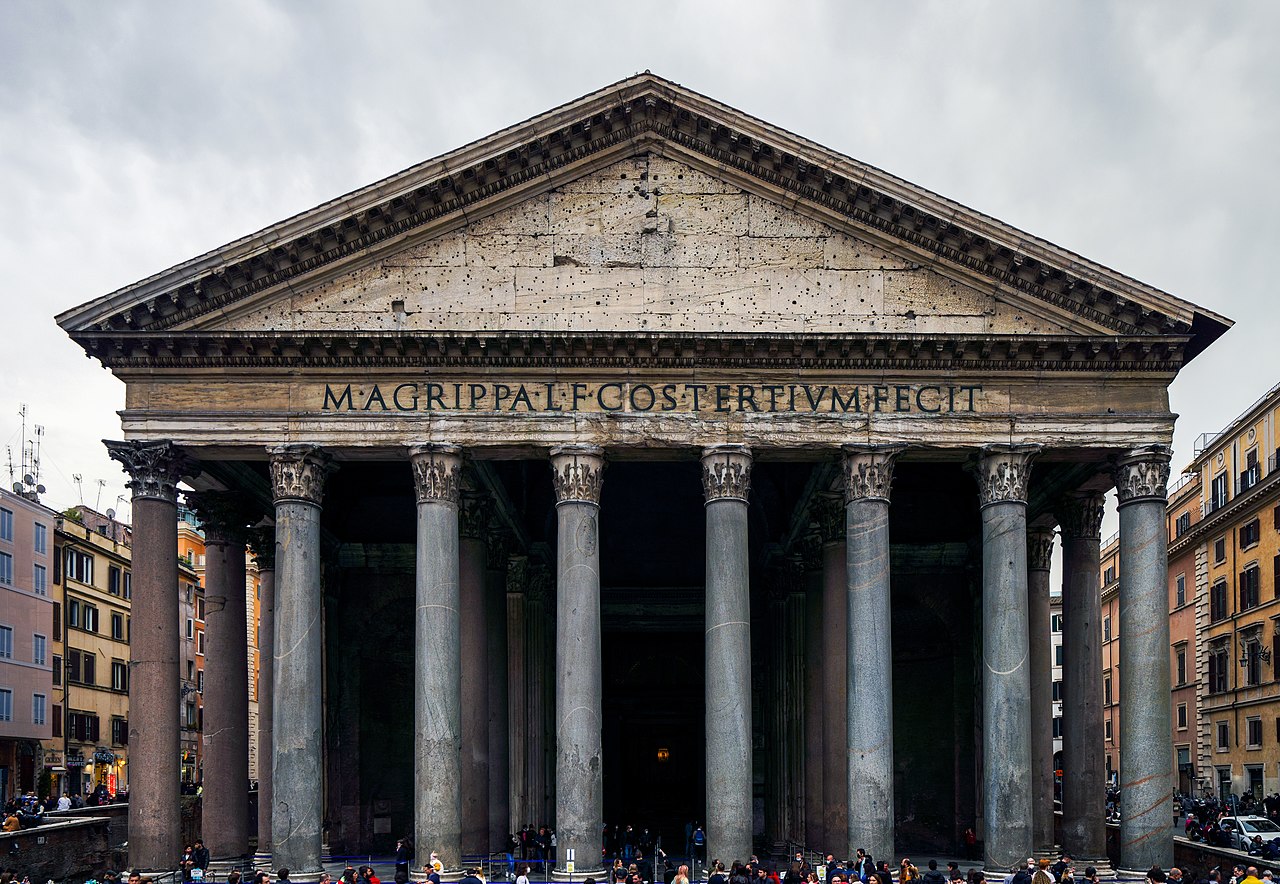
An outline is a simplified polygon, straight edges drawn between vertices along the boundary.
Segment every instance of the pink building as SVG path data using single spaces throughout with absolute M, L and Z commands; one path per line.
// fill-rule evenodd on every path
M 53 583 L 53 542 L 55 513 L 32 499 L 0 489 L 0 794 L 6 799 L 36 789 L 39 772 L 43 765 L 41 740 L 51 740 L 54 714 L 52 673 L 54 604 L 51 594 Z

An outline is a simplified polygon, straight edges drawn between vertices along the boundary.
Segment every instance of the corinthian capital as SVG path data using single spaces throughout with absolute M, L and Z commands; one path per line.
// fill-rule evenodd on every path
M 1051 569 L 1051 561 L 1054 542 L 1054 531 L 1049 528 L 1030 528 L 1027 532 L 1028 570 L 1047 571 Z
M 232 491 L 209 491 L 197 493 L 187 493 L 185 497 L 188 505 L 197 515 L 210 543 L 222 542 L 244 546 L 250 539 L 251 525 L 260 518 L 261 512 L 252 506 L 243 493 Z
M 1170 450 L 1167 446 L 1156 444 L 1136 449 L 1113 459 L 1112 470 L 1120 506 L 1142 500 L 1165 500 L 1167 496 L 1167 485 L 1170 473 Z
M 335 468 L 329 455 L 318 446 L 309 444 L 289 444 L 272 449 L 270 467 L 274 499 L 276 503 L 287 501 L 300 501 L 320 505 L 323 499 L 324 484 L 328 474 Z
M 412 468 L 415 484 L 417 503 L 441 502 L 457 506 L 459 502 L 462 459 L 460 446 L 440 443 L 415 446 L 410 451 Z
M 154 499 L 176 504 L 176 487 L 181 478 L 197 476 L 200 470 L 184 452 L 169 442 L 112 441 L 103 440 L 111 458 L 121 463 L 130 478 L 125 485 L 132 491 L 133 499 Z
M 703 486 L 707 502 L 730 499 L 746 502 L 749 494 L 752 457 L 750 450 L 746 445 L 726 444 L 705 448 L 701 457 Z
M 492 507 L 492 502 L 488 493 L 483 491 L 463 491 L 460 495 L 460 512 L 459 533 L 461 537 L 473 539 L 483 539 L 487 533 Z
M 573 444 L 556 447 L 550 453 L 551 465 L 557 504 L 574 502 L 599 504 L 605 463 L 603 450 L 597 446 Z
M 895 459 L 904 446 L 879 446 L 849 445 L 844 447 L 843 477 L 846 501 L 869 499 L 889 500 Z
M 842 495 L 836 492 L 820 492 L 814 496 L 810 508 L 810 520 L 812 525 L 816 526 L 817 532 L 823 543 L 835 543 L 844 542 L 846 538 L 847 524 L 846 508 Z
M 1088 539 L 1099 540 L 1101 536 L 1101 524 L 1104 516 L 1105 496 L 1097 493 L 1083 492 L 1064 495 L 1054 507 L 1054 514 L 1058 521 L 1064 538 L 1073 539 Z
M 1027 499 L 1032 460 L 1042 447 L 1037 444 L 992 444 L 984 447 L 980 457 L 971 469 L 979 488 L 980 504 L 984 506 L 1005 502 L 1016 502 L 1025 503 Z

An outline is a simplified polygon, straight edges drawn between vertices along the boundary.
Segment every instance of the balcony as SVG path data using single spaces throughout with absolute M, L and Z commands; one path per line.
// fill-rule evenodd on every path
M 1261 479 L 1261 468 L 1258 464 L 1254 464 L 1239 474 L 1236 485 L 1236 495 L 1241 494 L 1256 486 Z

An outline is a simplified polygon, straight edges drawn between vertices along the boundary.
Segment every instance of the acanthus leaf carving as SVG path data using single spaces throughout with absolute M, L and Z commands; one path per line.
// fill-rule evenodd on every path
M 184 452 L 170 442 L 114 441 L 104 440 L 109 456 L 121 464 L 130 477 L 126 484 L 135 499 L 154 499 L 176 504 L 177 484 L 185 477 L 193 477 L 201 473 L 198 465 Z
M 752 457 L 749 447 L 743 445 L 727 444 L 704 448 L 701 459 L 704 492 L 707 503 L 719 500 L 738 500 L 746 502 L 749 498 Z
M 1170 473 L 1170 463 L 1171 451 L 1167 445 L 1151 445 L 1132 451 L 1113 460 L 1112 471 L 1116 487 L 1119 505 L 1142 500 L 1165 500 L 1167 496 L 1167 486 Z
M 310 444 L 290 444 L 277 447 L 271 451 L 270 467 L 274 500 L 278 503 L 291 500 L 302 501 L 318 505 L 322 503 L 325 481 L 329 473 L 336 468 L 329 454 L 318 446 Z
M 588 445 L 564 445 L 551 450 L 551 466 L 557 503 L 581 502 L 599 505 L 605 461 L 602 449 Z
M 985 446 L 980 457 L 971 468 L 978 485 L 981 506 L 1007 502 L 1027 503 L 1032 461 L 1041 448 L 1037 443 L 997 444 Z
M 460 501 L 462 461 L 461 449 L 455 445 L 439 443 L 414 446 L 409 454 L 414 477 L 416 498 L 418 503 L 440 502 L 457 506 Z

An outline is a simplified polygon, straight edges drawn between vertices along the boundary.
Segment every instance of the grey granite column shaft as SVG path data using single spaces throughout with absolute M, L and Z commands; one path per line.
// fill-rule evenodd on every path
M 895 458 L 900 448 L 850 447 L 845 448 L 844 473 L 846 508 L 847 562 L 846 601 L 848 768 L 845 792 L 849 809 L 844 855 L 851 858 L 860 847 L 877 857 L 894 856 L 894 822 L 893 700 L 889 548 L 889 499 Z
M 294 881 L 316 881 L 322 871 L 321 860 L 323 774 L 323 646 L 320 515 L 325 478 L 331 467 L 328 456 L 313 445 L 287 445 L 273 450 L 270 464 L 275 506 L 277 570 L 274 649 L 273 726 L 272 857 L 276 866 L 291 868 Z
M 502 534 L 491 531 L 487 537 L 486 552 L 486 638 L 488 653 L 488 735 L 489 745 L 488 852 L 508 852 L 507 836 L 517 830 L 511 826 L 508 695 L 507 618 L 507 545 Z
M 1068 494 L 1056 508 L 1063 542 L 1063 748 L 1062 847 L 1071 857 L 1095 865 L 1106 856 L 1105 801 L 1098 798 L 1105 793 L 1105 767 L 1101 608 L 1099 580 L 1100 532 L 1104 506 L 1102 494 Z
M 980 492 L 983 548 L 983 686 L 984 866 L 991 873 L 1005 874 L 1014 863 L 1025 860 L 1032 852 L 1031 759 L 1026 520 L 1027 490 L 1031 459 L 1038 446 L 992 445 L 985 448 L 975 470 Z
M 530 741 L 529 730 L 530 715 L 527 708 L 527 642 L 525 580 L 528 569 L 528 560 L 521 557 L 512 559 L 507 578 L 507 676 L 508 698 L 510 781 L 509 792 L 510 832 L 515 832 L 525 825 L 531 823 L 529 800 L 527 747 Z
M 813 514 L 822 542 L 821 551 L 823 574 L 822 628 L 821 637 L 823 673 L 824 829 L 825 842 L 820 847 L 825 852 L 843 853 L 848 834 L 849 817 L 846 796 L 849 768 L 848 727 L 848 561 L 846 537 L 846 513 L 840 494 L 822 494 L 815 502 Z
M 420 858 L 436 852 L 446 871 L 461 869 L 462 806 L 461 619 L 460 615 L 459 508 L 461 453 L 459 447 L 446 444 L 425 444 L 412 448 L 411 455 L 417 502 L 415 657 L 415 851 Z
M 489 844 L 489 719 L 486 590 L 486 540 L 491 505 L 487 493 L 464 490 L 461 496 L 459 556 L 459 597 L 462 760 L 461 783 L 462 811 L 461 850 L 464 855 L 488 854 Z
M 1114 463 L 1120 522 L 1120 671 L 1131 675 L 1120 679 L 1120 784 L 1121 792 L 1120 869 L 1140 873 L 1155 864 L 1167 869 L 1174 861 L 1172 818 L 1173 758 L 1170 722 L 1170 659 L 1167 575 L 1167 530 L 1165 514 L 1170 451 L 1167 447 L 1155 445 L 1130 452 Z
M 550 600 L 550 579 L 545 569 L 540 565 L 532 569 L 526 599 L 526 708 L 529 714 L 528 741 L 526 748 L 529 816 L 524 822 L 537 826 L 550 823 L 549 802 L 551 791 L 548 758 L 554 764 L 554 751 L 549 750 L 548 732 L 554 711 L 554 697 L 547 703 L 547 675 L 551 653 L 548 631 L 548 604 Z
M 205 607 L 205 669 L 203 747 L 202 834 L 212 860 L 220 865 L 220 872 L 243 864 L 249 853 L 248 798 L 248 688 L 245 545 L 252 516 L 241 497 L 234 492 L 209 492 L 187 495 L 188 501 L 200 519 L 206 538 Z
M 703 450 L 702 473 L 706 504 L 706 630 L 705 637 L 707 858 L 719 857 L 726 862 L 750 857 L 752 845 L 752 733 L 750 601 L 748 546 L 748 499 L 752 458 L 746 446 L 724 445 Z
M 1054 534 L 1052 528 L 1033 528 L 1028 530 L 1028 594 L 1031 716 L 1032 795 L 1033 810 L 1032 817 L 1033 844 L 1037 851 L 1050 851 L 1055 844 L 1054 831 L 1053 759 L 1052 650 L 1049 595 L 1050 573 Z
M 256 546 L 255 551 L 259 572 L 259 667 L 258 690 L 259 716 L 258 745 L 259 770 L 258 783 L 257 858 L 269 861 L 272 841 L 271 814 L 273 784 L 272 777 L 272 759 L 274 755 L 274 728 L 273 715 L 275 575 L 274 568 L 275 539 L 273 529 L 265 529 L 263 538 Z
M 133 539 L 129 734 L 129 866 L 146 871 L 170 871 L 181 848 L 180 801 L 180 732 L 178 715 L 180 663 L 177 547 L 176 482 L 196 472 L 188 458 L 170 443 L 106 442 L 109 456 L 122 464 L 130 477 L 127 484 L 132 493 Z
M 555 796 L 558 843 L 555 863 L 559 874 L 565 874 L 569 850 L 574 851 L 577 876 L 602 871 L 600 846 L 603 823 L 601 636 L 599 544 L 599 505 L 604 465 L 603 451 L 592 446 L 572 445 L 553 449 L 551 459 L 557 504 L 557 575 L 555 745 L 556 766 Z
M 786 604 L 786 626 L 788 638 L 786 703 L 785 708 L 787 755 L 787 839 L 804 844 L 805 836 L 805 693 L 805 676 L 804 667 L 806 647 L 805 624 L 805 577 L 799 562 L 792 562 L 790 589 Z
M 824 703 L 823 683 L 824 669 L 822 640 L 823 630 L 823 571 L 821 567 L 821 541 L 815 537 L 816 543 L 809 544 L 812 554 L 804 557 L 805 573 L 805 630 L 804 719 L 805 813 L 804 842 L 814 850 L 827 843 L 825 832 L 823 707 Z

